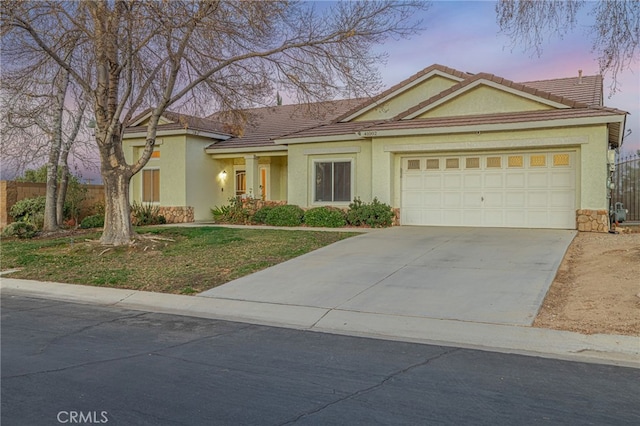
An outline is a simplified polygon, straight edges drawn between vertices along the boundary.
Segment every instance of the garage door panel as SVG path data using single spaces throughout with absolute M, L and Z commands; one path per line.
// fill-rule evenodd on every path
M 575 229 L 576 175 L 574 153 L 560 152 L 544 153 L 512 153 L 460 156 L 426 156 L 419 159 L 413 157 L 414 170 L 405 170 L 402 183 L 402 223 L 426 225 L 563 228 Z M 415 169 L 415 164 L 420 164 L 423 169 Z M 408 168 L 409 162 L 403 162 Z
M 551 187 L 554 188 L 569 188 L 574 189 L 575 176 L 574 172 L 567 170 L 562 171 L 551 171 L 550 175 Z
M 505 214 L 504 210 L 500 209 L 492 209 L 488 210 L 482 210 L 482 222 L 483 226 L 495 227 L 499 227 L 504 226 L 504 218 Z
M 422 189 L 423 183 L 423 179 L 421 175 L 419 175 L 411 174 L 413 175 L 405 174 L 403 184 L 405 185 L 405 189 L 408 190 L 418 190 Z
M 483 204 L 485 208 L 493 209 L 494 208 L 501 208 L 505 206 L 504 194 L 501 192 L 484 192 L 483 195 L 484 199 Z
M 510 189 L 515 188 L 525 188 L 525 172 L 513 172 L 505 174 L 505 187 Z
M 424 176 L 423 184 L 423 188 L 426 189 L 435 189 L 440 190 L 442 187 L 442 176 L 438 174 L 428 174 Z
M 458 209 L 462 207 L 462 194 L 459 193 L 445 192 L 442 197 L 442 206 L 446 209 Z
M 423 198 L 424 202 L 423 202 L 422 206 L 425 207 L 429 208 L 438 207 L 442 205 L 442 193 L 438 192 L 425 192 Z
M 503 188 L 504 184 L 503 173 L 485 172 L 484 177 L 484 187 L 489 189 L 494 188 Z
M 528 172 L 528 188 L 533 189 L 537 188 L 541 188 L 545 189 L 548 188 L 549 182 L 549 175 L 547 171 L 540 172 Z
M 465 173 L 464 178 L 464 187 L 465 189 L 482 188 L 483 184 L 482 179 L 482 175 L 479 173 Z
M 513 208 L 525 208 L 526 204 L 526 199 L 524 191 L 506 191 L 505 194 L 505 202 L 503 206 Z
M 535 227 L 533 228 L 542 227 L 549 227 L 549 214 L 547 210 L 542 210 L 528 209 L 526 213 L 527 213 L 527 227 Z
M 448 226 L 464 226 L 462 215 L 462 210 L 444 210 L 441 224 Z
M 573 208 L 575 195 L 573 191 L 566 190 L 568 191 L 554 191 L 550 193 L 550 206 L 554 208 L 558 208 L 564 210 Z
M 462 211 L 463 217 L 463 224 L 466 226 L 482 226 L 483 219 L 482 214 L 482 210 L 478 209 L 466 209 Z
M 462 175 L 457 173 L 453 174 L 454 173 L 444 173 L 443 176 L 443 189 L 454 189 L 459 190 L 462 186 Z
M 544 191 L 533 191 L 531 190 L 527 192 L 527 208 L 531 209 L 534 208 L 545 208 L 548 204 L 548 192 Z
M 482 200 L 483 196 L 481 191 L 477 191 L 473 192 L 463 192 L 463 206 L 465 209 L 470 208 L 480 208 L 483 202 Z
M 405 207 L 410 208 L 422 208 L 424 204 L 423 201 L 423 193 L 416 191 L 406 191 L 404 194 L 404 203 Z

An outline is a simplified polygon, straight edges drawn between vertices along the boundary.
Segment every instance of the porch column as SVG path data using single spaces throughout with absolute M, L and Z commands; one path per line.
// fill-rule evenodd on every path
M 256 198 L 260 197 L 260 176 L 258 166 L 258 161 L 259 157 L 255 155 L 245 156 L 246 176 L 246 191 L 247 195 Z

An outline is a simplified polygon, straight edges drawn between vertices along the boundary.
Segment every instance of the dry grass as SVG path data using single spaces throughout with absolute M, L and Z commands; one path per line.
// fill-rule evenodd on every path
M 57 235 L 31 240 L 4 240 L 2 244 L 2 269 L 22 268 L 10 277 L 19 278 L 160 292 L 189 294 L 196 293 L 221 285 L 229 281 L 290 259 L 353 235 L 354 233 L 280 230 L 236 229 L 212 227 L 192 228 L 173 228 L 163 227 L 140 230 L 141 238 L 132 246 L 107 248 L 97 243 L 98 234 L 69 234 L 63 237 Z

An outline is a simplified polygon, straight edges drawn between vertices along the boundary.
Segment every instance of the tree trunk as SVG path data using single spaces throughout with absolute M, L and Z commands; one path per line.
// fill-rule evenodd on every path
M 56 215 L 57 181 L 57 154 L 56 156 L 56 164 L 52 164 L 51 160 L 47 167 L 46 195 L 45 202 L 44 220 L 43 227 L 43 231 L 54 231 L 58 229 L 58 224 Z
M 64 208 L 69 180 L 69 175 L 68 166 L 65 164 L 60 166 L 61 172 L 61 178 L 60 183 L 58 189 L 56 209 L 57 221 L 59 227 L 64 221 Z
M 100 241 L 102 244 L 115 245 L 123 245 L 130 244 L 135 236 L 130 217 L 129 192 L 129 185 L 131 177 L 129 173 L 118 170 L 112 170 L 105 172 L 104 169 L 102 174 L 105 193 L 105 220 L 103 233 Z

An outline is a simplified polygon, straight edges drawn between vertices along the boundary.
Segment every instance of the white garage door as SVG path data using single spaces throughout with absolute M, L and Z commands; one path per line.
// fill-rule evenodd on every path
M 407 225 L 477 226 L 492 227 L 554 228 L 575 229 L 576 168 L 574 152 L 550 152 L 546 153 L 520 153 L 453 156 L 405 157 L 402 161 L 402 190 L 401 223 Z

